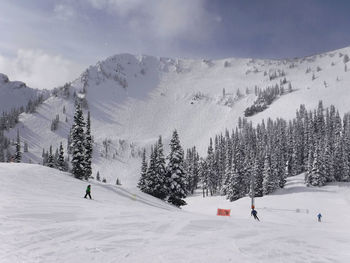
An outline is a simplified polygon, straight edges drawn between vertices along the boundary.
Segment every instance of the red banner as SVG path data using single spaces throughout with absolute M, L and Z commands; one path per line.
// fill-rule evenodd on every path
M 230 211 L 232 210 L 228 209 L 217 209 L 217 215 L 220 216 L 230 216 Z

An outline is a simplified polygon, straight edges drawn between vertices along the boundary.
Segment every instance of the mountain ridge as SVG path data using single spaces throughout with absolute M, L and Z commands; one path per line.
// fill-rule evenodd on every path
M 149 148 L 157 139 L 159 135 L 163 135 L 164 145 L 168 144 L 172 131 L 178 129 L 182 145 L 186 148 L 197 146 L 199 153 L 204 156 L 209 138 L 228 129 L 232 129 L 237 125 L 239 117 L 243 117 L 245 109 L 253 104 L 256 99 L 255 86 L 262 90 L 277 85 L 292 85 L 293 91 L 278 98 L 264 111 L 246 119 L 257 124 L 261 119 L 282 117 L 288 119 L 292 118 L 300 104 L 304 104 L 310 109 L 316 107 L 319 100 L 324 100 L 325 106 L 333 104 L 343 113 L 349 111 L 346 100 L 350 95 L 347 87 L 350 83 L 350 78 L 344 58 L 350 52 L 350 48 L 343 49 L 293 60 L 276 60 L 233 58 L 215 60 L 197 59 L 174 59 L 141 55 L 121 54 L 112 56 L 91 66 L 72 82 L 67 84 L 66 89 L 71 96 L 64 96 L 59 92 L 52 96 L 33 114 L 22 114 L 18 126 L 23 140 L 28 141 L 30 157 L 25 155 L 25 160 L 40 162 L 43 148 L 47 150 L 51 144 L 56 149 L 60 141 L 66 143 L 74 111 L 75 94 L 87 102 L 87 109 L 91 112 L 92 132 L 95 139 L 93 165 L 93 175 L 98 171 L 112 183 L 117 177 L 128 186 L 136 187 L 140 163 L 139 157 L 143 147 Z M 61 117 L 57 132 L 50 131 L 50 124 L 57 114 Z M 12 138 L 16 137 L 15 128 L 6 135 Z M 286 84 L 280 83 L 286 77 Z

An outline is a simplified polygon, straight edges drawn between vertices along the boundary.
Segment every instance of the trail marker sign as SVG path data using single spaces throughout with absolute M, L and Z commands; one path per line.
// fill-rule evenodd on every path
M 230 216 L 230 211 L 232 210 L 228 209 L 219 209 L 218 207 L 217 211 L 217 215 L 220 216 Z

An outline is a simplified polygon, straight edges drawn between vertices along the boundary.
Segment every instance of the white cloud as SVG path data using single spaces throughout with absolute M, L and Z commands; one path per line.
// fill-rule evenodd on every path
M 71 81 L 78 77 L 82 70 L 82 66 L 74 63 L 58 55 L 54 55 L 48 54 L 40 50 L 19 49 L 15 58 L 11 58 L 0 55 L 0 72 L 8 75 L 11 80 L 17 80 L 25 82 L 29 86 L 33 88 L 44 89 L 50 89 L 62 85 L 66 82 Z
M 65 4 L 56 4 L 54 8 L 54 12 L 57 18 L 64 20 L 67 20 L 71 18 L 75 15 L 75 13 L 74 9 L 70 6 Z
M 218 22 L 218 17 L 210 14 L 206 10 L 204 6 L 205 0 L 118 0 L 87 0 L 92 7 L 101 10 L 114 13 L 120 17 L 125 19 L 130 28 L 136 33 L 145 35 L 148 34 L 163 39 L 172 39 L 180 36 L 185 36 L 192 39 L 200 38 L 208 36 L 213 28 Z
M 147 4 L 148 1 L 140 0 L 88 0 L 88 1 L 92 6 L 93 7 L 97 9 L 101 9 L 112 10 L 120 15 L 126 15 L 130 13 L 132 11 L 141 7 L 146 4 Z M 149 0 L 149 4 L 152 4 L 153 0 Z

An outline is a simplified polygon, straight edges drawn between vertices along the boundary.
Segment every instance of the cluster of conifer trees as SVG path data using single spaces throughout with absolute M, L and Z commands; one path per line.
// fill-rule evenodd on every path
M 286 78 L 285 77 L 282 81 L 281 79 L 279 86 L 277 83 L 275 86 L 267 87 L 266 89 L 262 90 L 261 90 L 256 87 L 255 88 L 255 93 L 258 97 L 257 98 L 251 106 L 247 108 L 246 109 L 244 113 L 245 117 L 248 117 L 260 112 L 264 111 L 277 97 L 292 92 L 292 86 L 290 82 L 288 82 L 288 89 L 286 90 L 284 86 L 287 82 Z
M 68 163 L 68 159 L 65 159 L 64 154 L 64 150 L 62 142 L 61 142 L 59 147 L 53 154 L 52 146 L 50 146 L 49 151 L 45 151 L 43 148 L 42 159 L 43 157 L 43 165 L 53 168 L 55 168 L 61 171 L 68 171 L 69 168 Z
M 323 186 L 326 182 L 339 181 L 350 181 L 350 114 L 345 114 L 342 122 L 337 110 L 333 105 L 324 110 L 321 100 L 316 111 L 307 111 L 302 104 L 296 113 L 296 117 L 288 122 L 282 119 L 264 121 L 255 127 L 244 119 L 242 127 L 237 129 L 230 134 L 227 130 L 225 135 L 216 135 L 214 146 L 211 138 L 207 157 L 200 162 L 199 176 L 204 190 L 212 194 L 219 193 L 225 195 L 232 201 L 242 197 L 254 191 L 255 196 L 261 196 L 270 193 L 278 188 L 282 188 L 286 182 L 285 178 L 305 172 L 305 183 L 309 186 Z
M 345 114 L 342 120 L 338 111 L 333 105 L 325 109 L 321 100 L 316 110 L 312 111 L 307 111 L 304 105 L 300 105 L 295 118 L 288 121 L 280 118 L 275 120 L 268 119 L 255 126 L 243 119 L 238 127 L 230 133 L 227 129 L 225 134 L 216 135 L 213 141 L 211 137 L 206 158 L 200 158 L 195 147 L 187 150 L 186 159 L 181 148 L 172 147 L 168 165 L 166 167 L 161 138 L 152 149 L 149 164 L 146 163 L 145 151 L 143 157 L 141 177 L 139 184 L 140 190 L 165 200 L 169 196 L 171 175 L 175 174 L 175 178 L 181 178 L 182 198 L 191 193 L 200 185 L 203 190 L 203 196 L 219 194 L 226 195 L 229 200 L 233 201 L 252 193 L 256 196 L 263 196 L 271 193 L 276 189 L 284 187 L 287 177 L 305 173 L 305 182 L 307 186 L 324 186 L 327 182 L 340 181 L 350 181 L 350 114 Z M 174 168 L 172 157 L 174 154 L 178 156 L 177 161 L 179 169 Z
M 186 175 L 185 169 L 184 152 L 181 146 L 177 131 L 174 130 L 170 144 L 170 153 L 167 158 L 167 164 L 163 149 L 162 137 L 160 135 L 158 142 L 152 147 L 150 157 L 149 164 L 146 160 L 146 152 L 144 149 L 142 160 L 141 174 L 138 186 L 140 190 L 163 200 L 165 200 L 177 206 L 181 206 L 187 203 L 183 200 L 188 194 Z

